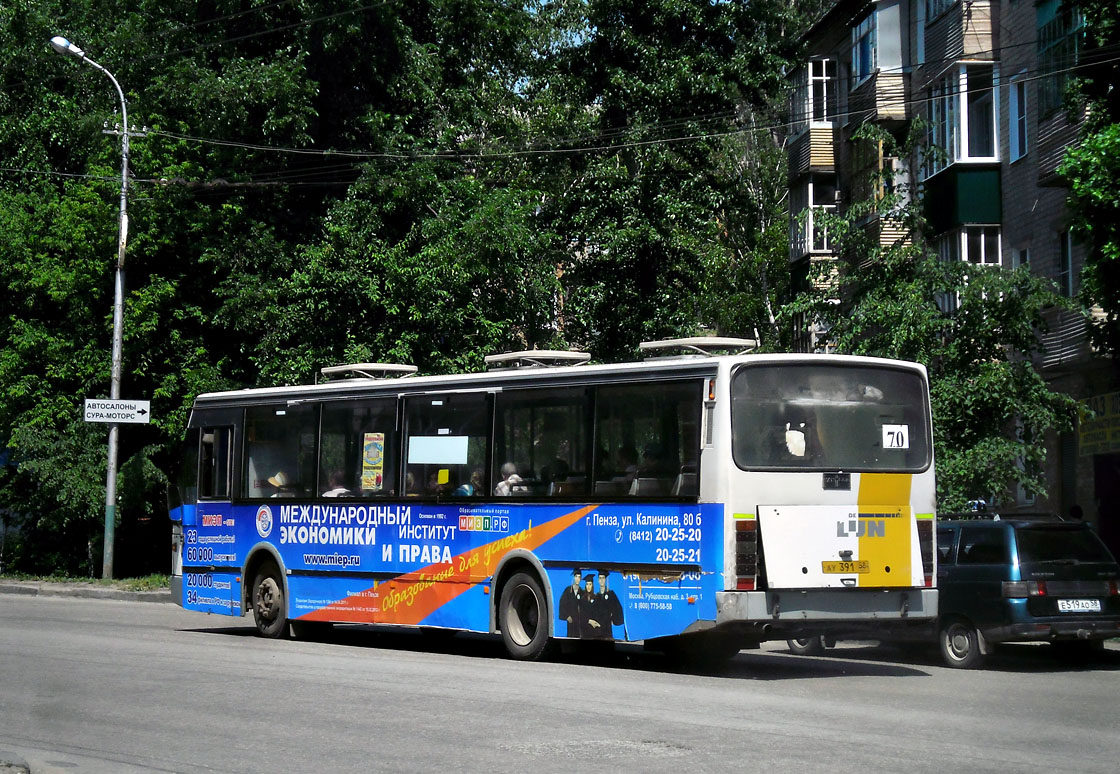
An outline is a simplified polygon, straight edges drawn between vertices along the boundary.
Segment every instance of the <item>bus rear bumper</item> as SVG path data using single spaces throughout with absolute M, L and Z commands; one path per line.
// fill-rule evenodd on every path
M 804 630 L 824 631 L 861 625 L 865 627 L 880 625 L 918 624 L 936 619 L 938 596 L 937 589 L 919 588 L 888 589 L 793 589 L 758 591 L 730 591 L 717 593 L 717 626 L 747 625 L 777 638 Z

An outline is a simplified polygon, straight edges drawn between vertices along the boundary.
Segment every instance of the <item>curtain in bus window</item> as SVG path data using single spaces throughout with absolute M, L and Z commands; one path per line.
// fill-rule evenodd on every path
M 928 399 L 919 373 L 899 369 L 855 366 L 780 364 L 743 367 L 733 376 L 732 391 L 733 452 L 736 463 L 743 469 L 765 468 L 864 471 L 886 471 L 923 470 L 930 462 Z
M 356 497 L 369 498 L 393 496 L 397 494 L 398 474 L 396 416 L 396 398 L 381 399 L 323 404 L 319 448 L 319 469 L 318 494 L 323 497 Z
M 588 388 L 540 388 L 504 391 L 498 398 L 492 494 L 499 496 L 526 497 L 582 497 L 588 494 L 589 411 L 590 407 Z
M 246 411 L 246 479 L 244 491 L 249 498 L 283 497 L 309 497 L 315 494 L 316 468 L 317 412 L 312 406 L 274 406 L 252 407 Z
M 489 489 L 487 470 L 490 428 L 489 419 L 489 395 L 480 393 L 436 396 L 427 395 L 409 398 L 406 403 L 406 494 L 417 496 L 462 497 L 483 497 Z
M 689 381 L 600 387 L 597 392 L 595 439 L 596 459 L 595 494 L 601 496 L 633 496 L 642 497 L 697 496 L 698 490 L 699 431 L 702 400 L 701 381 Z

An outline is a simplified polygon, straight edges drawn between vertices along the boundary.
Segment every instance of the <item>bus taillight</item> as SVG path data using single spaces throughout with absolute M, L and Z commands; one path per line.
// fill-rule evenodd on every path
M 755 590 L 757 567 L 757 538 L 756 521 L 752 520 L 736 520 L 736 548 L 735 552 L 736 566 L 736 590 Z
M 934 584 L 934 520 L 930 518 L 918 518 L 917 523 L 917 529 L 924 576 L 925 586 L 931 588 Z

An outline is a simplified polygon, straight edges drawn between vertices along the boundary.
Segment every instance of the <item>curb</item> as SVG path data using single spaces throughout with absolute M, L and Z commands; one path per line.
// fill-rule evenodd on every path
M 131 601 L 157 603 L 172 603 L 170 590 L 150 591 L 131 591 L 101 587 L 90 584 L 29 581 L 0 581 L 0 594 L 10 594 L 51 597 L 71 597 L 123 601 Z M 4 761 L 0 757 L 0 766 Z M 5 771 L 0 767 L 0 773 Z

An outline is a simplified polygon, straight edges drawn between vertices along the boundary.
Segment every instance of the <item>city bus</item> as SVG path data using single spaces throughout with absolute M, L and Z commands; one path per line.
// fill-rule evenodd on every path
M 592 365 L 584 352 L 534 351 L 489 356 L 487 372 L 423 376 L 412 366 L 372 363 L 324 368 L 321 383 L 199 394 L 189 417 L 182 474 L 171 492 L 173 598 L 188 611 L 252 617 L 263 637 L 301 636 L 332 624 L 390 625 L 497 634 L 511 658 L 536 660 L 566 640 L 634 642 L 679 655 L 725 658 L 768 640 L 825 635 L 861 624 L 903 627 L 930 622 L 937 609 L 933 541 L 935 491 L 929 389 L 923 365 L 851 356 L 753 353 L 748 340 L 695 338 L 642 344 L 644 360 Z

